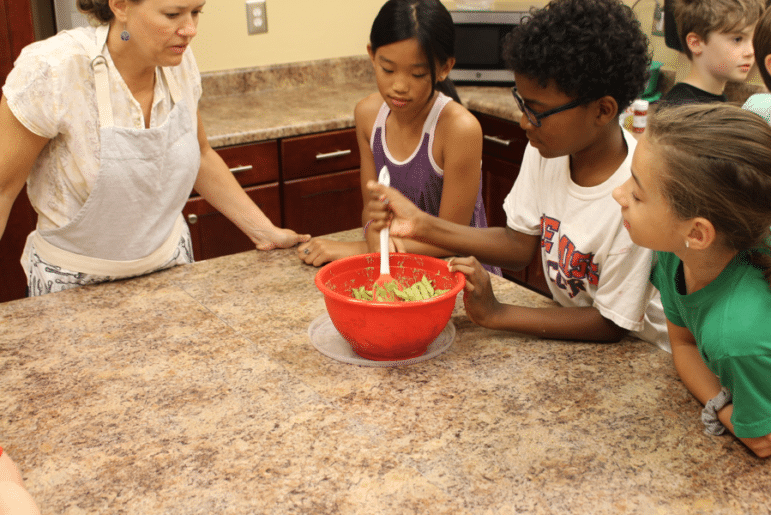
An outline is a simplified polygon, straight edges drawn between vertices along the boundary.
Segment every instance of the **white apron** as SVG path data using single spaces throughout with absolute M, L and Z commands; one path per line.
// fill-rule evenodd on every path
M 96 29 L 96 41 L 78 40 L 91 52 L 100 122 L 100 168 L 93 189 L 73 220 L 59 228 L 35 231 L 30 235 L 29 260 L 25 269 L 28 275 L 28 294 L 32 296 L 115 279 L 135 276 L 193 261 L 189 230 L 181 214 L 195 181 L 200 165 L 200 149 L 197 137 L 197 125 L 190 115 L 173 74 L 162 68 L 174 105 L 162 126 L 145 129 L 114 127 L 106 61 L 102 53 L 110 26 L 104 25 Z

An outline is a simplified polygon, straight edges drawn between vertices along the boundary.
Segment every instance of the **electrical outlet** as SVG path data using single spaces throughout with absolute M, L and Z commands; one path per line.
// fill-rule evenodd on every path
M 258 34 L 267 32 L 266 0 L 246 0 L 247 31 L 249 35 Z

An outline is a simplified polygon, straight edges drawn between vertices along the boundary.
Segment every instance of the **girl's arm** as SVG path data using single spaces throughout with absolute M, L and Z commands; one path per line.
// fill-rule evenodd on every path
M 698 350 L 695 338 L 687 328 L 676 325 L 667 320 L 667 325 L 672 351 L 673 360 L 678 374 L 686 387 L 703 405 L 720 392 L 721 388 L 718 378 L 705 364 Z
M 370 195 L 365 185 L 370 181 L 377 181 L 378 172 L 375 168 L 374 157 L 370 145 L 371 132 L 383 99 L 379 93 L 373 93 L 358 103 L 355 108 L 354 113 L 357 140 L 360 156 L 360 184 L 364 208 L 362 212 L 362 227 L 366 227 L 368 220 L 366 210 L 366 205 Z M 377 231 L 367 231 L 365 235 L 366 249 L 374 252 L 379 249 L 379 237 Z
M 48 139 L 37 135 L 28 130 L 12 113 L 4 96 L 0 101 L 0 125 L 3 134 L 0 138 L 0 238 L 2 238 L 12 206 L 28 177 L 32 167 L 38 155 L 49 141 Z
M 687 328 L 676 325 L 667 320 L 668 331 L 675 367 L 681 379 L 689 391 L 704 405 L 721 391 L 721 385 L 717 376 L 707 367 L 698 351 L 696 340 L 693 335 Z M 762 437 L 752 438 L 743 438 L 737 437 L 759 457 L 771 457 L 771 434 Z M 718 412 L 718 418 L 729 431 L 734 434 L 733 426 L 730 419 L 733 411 L 733 404 L 728 404 Z
M 201 164 L 194 187 L 208 202 L 229 219 L 252 240 L 259 250 L 269 250 L 275 248 L 287 248 L 309 239 L 310 235 L 299 235 L 291 230 L 276 227 L 244 191 L 220 156 L 209 145 L 199 112 L 198 117 L 198 138 L 201 151 Z
M 438 217 L 462 225 L 468 226 L 472 219 L 481 180 L 482 145 L 483 137 L 481 126 L 477 119 L 461 105 L 455 102 L 449 102 L 443 110 L 437 123 L 432 152 L 437 165 L 444 170 L 444 180 Z M 403 240 L 407 252 L 442 257 L 456 254 L 453 250 L 414 240 Z

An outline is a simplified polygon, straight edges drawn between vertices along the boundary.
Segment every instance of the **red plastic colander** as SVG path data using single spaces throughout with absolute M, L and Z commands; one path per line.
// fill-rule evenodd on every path
M 465 277 L 461 272 L 450 273 L 446 261 L 437 258 L 405 253 L 390 253 L 390 274 L 402 284 L 408 286 L 422 279 L 424 275 L 433 283 L 435 289 L 449 289 L 446 293 L 430 299 L 418 301 L 373 302 L 354 299 L 352 289 L 363 286 L 370 290 L 373 283 L 379 276 L 380 254 L 374 253 L 344 258 L 327 264 L 316 274 L 315 283 L 324 296 L 328 313 L 336 329 L 350 344 L 353 350 L 360 356 L 370 360 L 387 361 L 413 358 L 422 355 L 447 324 L 454 308 L 457 294 L 465 287 Z

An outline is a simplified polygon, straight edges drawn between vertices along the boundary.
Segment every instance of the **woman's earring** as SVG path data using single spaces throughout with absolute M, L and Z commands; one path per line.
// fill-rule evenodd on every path
M 690 244 L 689 246 L 689 241 L 687 240 L 685 240 L 685 247 L 688 248 L 689 248 Z
M 130 35 L 128 31 L 127 30 L 123 30 L 120 35 L 121 40 L 123 41 L 127 41 L 130 39 Z

